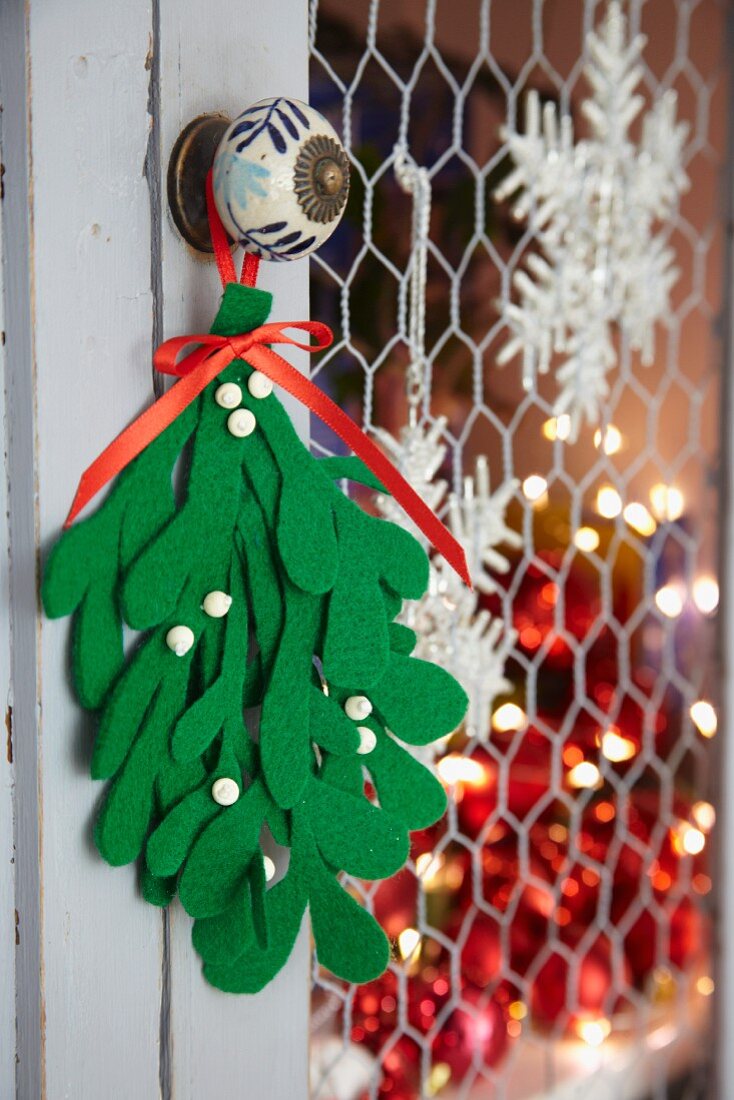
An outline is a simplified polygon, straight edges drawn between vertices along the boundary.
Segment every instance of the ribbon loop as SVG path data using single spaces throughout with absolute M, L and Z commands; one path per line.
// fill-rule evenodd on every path
M 160 372 L 178 377 L 180 381 L 114 439 L 82 476 L 65 525 L 69 527 L 83 507 L 151 442 L 235 359 L 243 359 L 304 404 L 335 432 L 352 451 L 361 458 L 413 520 L 436 550 L 441 553 L 467 585 L 471 585 L 463 549 L 455 538 L 369 437 L 318 387 L 271 348 L 272 344 L 289 345 L 311 353 L 327 348 L 333 340 L 331 330 L 321 321 L 265 323 L 248 333 L 230 336 L 207 333 L 174 337 L 161 344 L 154 356 L 154 367 Z M 316 343 L 303 343 L 285 334 L 285 328 L 295 329 L 314 338 Z M 190 345 L 199 345 L 181 360 L 180 354 Z

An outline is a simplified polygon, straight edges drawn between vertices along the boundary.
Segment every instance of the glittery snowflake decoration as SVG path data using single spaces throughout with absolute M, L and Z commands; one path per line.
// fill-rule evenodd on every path
M 557 356 L 559 393 L 555 405 L 556 415 L 570 415 L 570 439 L 576 439 L 582 419 L 594 424 L 609 393 L 609 374 L 618 361 L 612 334 L 616 326 L 646 366 L 653 361 L 655 325 L 667 313 L 670 291 L 677 278 L 673 250 L 667 245 L 664 223 L 676 214 L 680 196 L 690 185 L 681 163 L 689 126 L 676 120 L 676 94 L 669 90 L 643 118 L 639 142 L 630 137 L 630 128 L 645 104 L 637 90 L 644 72 L 640 61 L 646 38 L 638 34 L 630 42 L 621 4 L 612 0 L 600 30 L 587 38 L 589 62 L 584 70 L 593 92 L 581 107 L 589 126 L 589 137 L 575 143 L 572 120 L 549 102 L 541 109 L 537 91 L 528 95 L 526 132 L 503 131 L 515 168 L 495 193 L 499 201 L 521 191 L 512 211 L 518 220 L 526 220 L 540 246 L 513 279 L 517 300 L 502 307 L 511 336 L 497 358 L 501 365 L 522 354 L 524 387 L 530 391 Z
M 479 593 L 489 594 L 498 590 L 494 574 L 507 572 L 510 563 L 497 547 L 520 548 L 522 537 L 506 525 L 505 510 L 518 484 L 511 479 L 492 494 L 486 457 L 478 458 L 474 477 L 465 477 L 461 495 L 449 493 L 446 482 L 436 477 L 447 451 L 442 439 L 447 420 L 441 416 L 431 425 L 418 424 L 404 428 L 398 441 L 381 429 L 376 434 L 405 478 L 434 511 L 447 504 L 448 526 L 465 550 L 474 591 L 469 590 L 441 557 L 431 558 L 429 588 L 420 600 L 407 604 L 401 619 L 418 633 L 417 656 L 439 663 L 457 678 L 469 695 L 468 734 L 481 740 L 488 736 L 491 711 L 496 697 L 512 688 L 503 671 L 516 634 L 505 629 L 502 621 L 479 607 Z M 381 514 L 411 530 L 426 546 L 425 539 L 390 497 L 379 495 L 376 502 Z M 441 742 L 426 747 L 431 760 L 442 752 Z

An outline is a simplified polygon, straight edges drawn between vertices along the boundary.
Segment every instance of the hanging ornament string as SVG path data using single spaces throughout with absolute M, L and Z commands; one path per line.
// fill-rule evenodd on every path
M 403 145 L 396 145 L 394 152 L 394 169 L 396 178 L 402 190 L 412 198 L 412 224 L 411 271 L 409 289 L 409 321 L 408 336 L 411 358 L 406 374 L 406 393 L 409 409 L 409 428 L 414 429 L 420 420 L 420 408 L 425 390 L 426 359 L 425 346 L 427 269 L 427 244 L 430 224 L 431 206 L 431 185 L 428 170 L 415 164 Z
M 181 380 L 131 424 L 103 451 L 82 476 L 65 525 L 69 527 L 86 504 L 136 457 L 235 359 L 242 359 L 282 387 L 319 417 L 362 460 L 466 584 L 471 586 L 464 550 L 456 539 L 374 443 L 328 396 L 269 346 L 274 343 L 289 345 L 311 353 L 329 347 L 333 338 L 329 327 L 319 322 L 301 321 L 264 324 L 247 333 L 229 336 L 208 333 L 185 335 L 167 340 L 156 351 L 153 362 L 157 371 L 177 377 Z M 207 194 L 215 258 L 224 284 L 234 280 L 235 271 L 226 236 L 213 203 L 209 180 Z M 284 333 L 286 328 L 294 328 L 315 338 L 315 344 L 302 344 Z M 244 262 L 242 281 L 252 286 L 257 273 L 257 264 Z M 183 359 L 178 359 L 184 349 L 193 344 L 200 345 Z

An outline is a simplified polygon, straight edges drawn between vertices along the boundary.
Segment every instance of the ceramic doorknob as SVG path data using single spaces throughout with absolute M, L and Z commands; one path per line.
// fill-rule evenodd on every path
M 314 252 L 331 236 L 342 216 L 349 191 L 349 161 L 338 136 L 328 121 L 309 105 L 295 99 L 277 97 L 259 101 L 246 109 L 229 125 L 218 146 L 213 162 L 213 187 L 216 206 L 225 229 L 247 251 L 264 259 L 277 261 L 297 259 Z

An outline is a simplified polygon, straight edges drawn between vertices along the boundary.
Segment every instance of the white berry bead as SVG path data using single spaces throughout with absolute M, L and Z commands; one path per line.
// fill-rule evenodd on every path
M 227 428 L 232 435 L 240 438 L 248 436 L 254 431 L 256 424 L 256 419 L 253 413 L 249 410 L 245 408 L 240 408 L 231 413 L 227 420 Z
M 173 627 L 167 632 L 166 639 L 167 646 L 179 657 L 184 656 L 193 647 L 195 640 L 194 632 L 188 627 L 184 625 L 178 625 Z
M 232 409 L 237 407 L 242 402 L 242 389 L 235 383 L 230 382 L 220 385 L 216 390 L 214 395 L 216 403 L 221 407 Z
M 362 695 L 348 697 L 344 705 L 344 710 L 349 718 L 358 721 L 366 719 L 372 712 L 372 705 L 368 698 Z
M 235 803 L 239 799 L 240 791 L 238 784 L 232 778 L 226 777 L 221 777 L 214 782 L 211 789 L 212 797 L 217 804 L 224 806 L 229 806 Z
M 247 384 L 249 393 L 253 398 L 262 399 L 270 395 L 273 389 L 273 383 L 269 377 L 260 371 L 254 371 L 250 376 Z
M 365 755 L 371 753 L 375 748 L 377 741 L 376 735 L 371 728 L 364 726 L 359 726 L 358 731 L 360 738 L 360 744 L 357 752 L 361 755 Z
M 231 607 L 232 601 L 231 596 L 224 592 L 217 590 L 207 593 L 202 604 L 202 608 L 206 615 L 215 618 L 220 618 L 226 615 Z
M 273 860 L 267 856 L 263 856 L 263 864 L 266 881 L 271 881 L 275 874 L 276 869 Z

